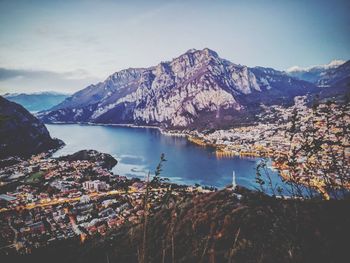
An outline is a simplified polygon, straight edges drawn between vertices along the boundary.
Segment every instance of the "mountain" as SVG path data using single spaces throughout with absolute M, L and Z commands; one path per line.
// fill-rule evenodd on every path
M 330 64 L 321 66 L 317 66 L 303 69 L 296 67 L 287 70 L 287 73 L 292 76 L 304 80 L 313 82 L 316 85 L 322 88 L 319 94 L 321 99 L 338 98 L 343 99 L 344 95 L 350 96 L 350 60 L 346 62 L 339 60 L 334 60 Z
M 338 79 L 345 75 L 349 75 L 349 61 L 337 60 L 333 60 L 328 64 L 309 67 L 303 68 L 296 66 L 289 68 L 286 72 L 291 76 L 303 80 L 311 82 L 319 86 L 330 86 L 332 81 L 334 84 L 333 78 Z M 347 67 L 347 71 L 343 69 L 346 69 Z
M 314 85 L 308 82 L 296 79 L 283 72 L 268 68 L 259 67 L 251 68 L 233 63 L 219 57 L 215 51 L 206 48 L 202 50 L 192 49 L 169 62 L 162 62 L 155 66 L 147 68 L 131 68 L 119 71 L 111 75 L 103 82 L 91 85 L 69 97 L 49 111 L 40 113 L 39 117 L 46 122 L 83 122 L 106 123 L 127 123 L 141 125 L 155 125 L 164 127 L 191 128 L 230 125 L 237 119 L 249 118 L 260 104 L 283 103 L 291 102 L 293 97 L 297 95 L 303 95 L 316 89 Z
M 21 157 L 25 157 L 59 147 L 63 142 L 59 140 L 51 138 L 49 133 L 44 124 L 43 124 L 36 118 L 20 105 L 13 102 L 11 102 L 0 96 L 0 159 L 16 156 Z
M 331 68 L 325 71 L 319 79 L 318 78 L 317 84 L 320 86 L 326 87 L 333 86 L 342 85 L 347 82 L 348 83 L 349 83 L 350 75 L 350 60 L 335 68 Z
M 60 103 L 65 99 L 70 96 L 67 94 L 52 92 L 41 92 L 39 93 L 33 93 L 29 94 L 21 93 L 20 94 L 14 93 L 8 93 L 4 95 L 5 98 L 11 101 L 19 104 L 26 108 L 28 111 L 35 112 L 40 111 L 47 110 Z

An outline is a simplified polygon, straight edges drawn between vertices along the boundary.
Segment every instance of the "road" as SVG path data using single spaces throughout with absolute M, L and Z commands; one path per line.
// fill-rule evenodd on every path
M 0 213 L 3 212 L 11 211 L 17 209 L 25 209 L 29 210 L 38 207 L 43 207 L 57 205 L 67 203 L 75 202 L 80 200 L 81 196 L 78 197 L 68 198 L 50 199 L 50 201 L 44 201 L 33 203 L 28 204 L 24 206 L 20 206 L 13 208 L 4 208 L 0 210 Z M 131 190 L 127 191 L 115 190 L 111 190 L 113 191 L 103 192 L 94 192 L 87 195 L 91 198 L 96 198 L 113 195 L 119 195 L 129 193 L 127 194 L 138 193 L 143 193 L 146 191 L 141 191 Z M 154 189 L 149 190 L 151 191 L 159 191 L 166 190 L 166 188 L 156 188 Z

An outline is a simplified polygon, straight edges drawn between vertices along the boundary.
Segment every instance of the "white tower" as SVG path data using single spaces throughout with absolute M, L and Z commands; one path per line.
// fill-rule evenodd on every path
M 232 190 L 236 190 L 235 189 L 237 185 L 236 184 L 236 179 L 235 172 L 233 169 L 232 178 Z

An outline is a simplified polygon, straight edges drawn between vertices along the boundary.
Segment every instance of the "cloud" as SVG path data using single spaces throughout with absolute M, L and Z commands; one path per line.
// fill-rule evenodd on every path
M 56 77 L 61 74 L 59 74 L 54 72 L 47 71 L 43 71 L 37 70 L 39 71 L 31 70 L 14 69 L 0 68 L 0 81 L 16 78 L 22 78 L 24 77 L 29 78 L 33 78 L 52 77 Z
M 86 71 L 82 69 L 78 69 L 73 71 L 65 72 L 57 72 L 42 70 L 11 69 L 7 68 L 0 68 L 0 89 L 1 93 L 10 92 L 27 92 L 40 91 L 53 90 L 63 92 L 73 92 L 81 89 L 92 83 L 99 81 L 101 80 L 91 75 Z
M 82 69 L 79 69 L 72 71 L 60 73 L 51 71 L 39 70 L 34 70 L 14 69 L 0 68 L 0 81 L 9 79 L 14 78 L 29 78 L 33 79 L 48 78 L 53 78 L 74 79 L 82 79 L 87 78 L 92 76 L 86 71 Z

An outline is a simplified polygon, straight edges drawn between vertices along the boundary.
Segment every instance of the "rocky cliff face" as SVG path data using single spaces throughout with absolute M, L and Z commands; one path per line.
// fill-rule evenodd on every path
M 219 57 L 217 53 L 209 49 L 202 50 L 190 50 L 169 62 L 163 62 L 154 67 L 146 68 L 127 69 L 114 73 L 103 82 L 88 87 L 78 92 L 47 112 L 42 112 L 39 116 L 46 122 L 84 122 L 107 123 L 131 123 L 136 124 L 159 125 L 166 127 L 183 127 L 196 126 L 204 119 L 222 123 L 232 120 L 232 116 L 239 114 L 247 110 L 250 106 L 246 97 L 255 99 L 261 96 L 261 103 L 267 103 L 287 98 L 292 94 L 303 95 L 315 87 L 307 82 L 295 79 L 282 72 L 267 68 L 250 68 L 232 63 Z
M 15 103 L 9 101 L 0 96 L 0 159 L 1 159 L 13 156 L 25 157 L 51 149 L 56 148 L 63 144 L 63 142 L 56 139 L 52 139 L 46 127 L 36 118 L 21 106 Z

